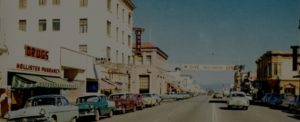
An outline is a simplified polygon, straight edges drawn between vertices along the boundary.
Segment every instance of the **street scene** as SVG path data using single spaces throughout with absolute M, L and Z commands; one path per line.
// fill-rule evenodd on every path
M 300 0 L 281 1 L 261 0 L 156 0 L 0 0 L 0 122 L 132 122 L 296 122 L 300 121 Z

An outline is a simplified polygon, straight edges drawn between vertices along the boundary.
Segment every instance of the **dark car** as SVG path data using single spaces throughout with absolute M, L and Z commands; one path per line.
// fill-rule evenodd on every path
M 289 106 L 289 110 L 292 112 L 299 112 L 300 110 L 300 95 L 296 95 L 298 96 L 295 96 L 293 101 L 291 102 Z
M 270 96 L 272 97 L 268 98 L 271 100 L 269 100 L 269 104 L 273 107 L 275 107 L 279 106 L 282 102 L 282 96 L 279 94 L 274 94 Z
M 272 94 L 270 93 L 264 93 L 266 94 L 262 97 L 261 101 L 262 99 L 262 103 L 267 104 L 268 102 L 269 97 L 270 98 Z
M 116 108 L 115 111 L 117 112 L 121 112 L 122 114 L 126 113 L 126 111 L 130 110 L 135 111 L 136 109 L 136 103 L 134 99 L 133 99 L 131 95 L 123 93 L 119 93 L 121 94 L 113 94 L 109 96 L 109 100 L 114 101 L 115 103 Z

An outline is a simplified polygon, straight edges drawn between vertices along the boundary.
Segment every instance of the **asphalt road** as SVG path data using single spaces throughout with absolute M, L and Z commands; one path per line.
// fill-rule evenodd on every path
M 210 98 L 206 96 L 199 96 L 197 97 L 180 101 L 171 101 L 165 102 L 161 105 L 134 112 L 130 112 L 126 114 L 120 115 L 115 115 L 111 118 L 103 118 L 99 121 L 104 122 L 300 122 L 300 117 L 293 114 L 288 113 L 278 109 L 273 109 L 268 107 L 255 105 L 251 105 L 247 111 L 243 110 L 233 109 L 228 109 L 226 104 L 218 101 L 213 102 L 209 102 Z

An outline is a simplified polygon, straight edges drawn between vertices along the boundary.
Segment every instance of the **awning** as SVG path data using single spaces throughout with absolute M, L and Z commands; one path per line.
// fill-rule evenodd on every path
M 26 89 L 29 88 L 63 88 L 72 89 L 80 87 L 78 83 L 69 83 L 69 82 L 64 80 L 60 78 L 50 77 L 44 76 L 26 75 L 22 74 L 18 74 L 14 76 L 13 77 L 12 84 L 12 88 Z
M 120 89 L 120 86 L 117 84 L 107 80 L 103 79 L 101 79 L 100 85 L 100 89 L 103 90 L 109 90 Z

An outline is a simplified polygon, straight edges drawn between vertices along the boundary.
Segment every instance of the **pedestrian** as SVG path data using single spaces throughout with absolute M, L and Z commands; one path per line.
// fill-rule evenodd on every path
M 9 104 L 8 91 L 5 89 L 0 89 L 0 95 L 1 93 L 0 98 L 0 103 L 1 113 L 0 111 L 1 115 L 1 118 L 3 118 L 5 114 L 9 111 Z

